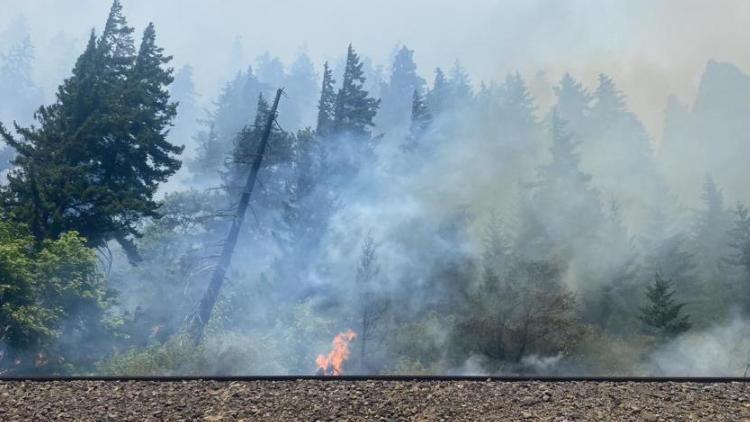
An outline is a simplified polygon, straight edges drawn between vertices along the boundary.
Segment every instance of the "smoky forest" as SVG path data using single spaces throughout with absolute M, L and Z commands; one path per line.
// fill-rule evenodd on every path
M 750 14 L 745 1 L 727 2 L 727 11 L 712 11 L 707 1 L 580 2 L 481 0 L 466 10 L 454 1 L 418 1 L 388 8 L 336 0 L 252 2 L 41 1 L 2 0 L 0 19 L 0 375 L 506 375 L 583 376 L 746 376 L 750 367 L 750 52 L 741 42 Z M 700 15 L 726 29 L 701 39 L 710 29 L 690 24 Z

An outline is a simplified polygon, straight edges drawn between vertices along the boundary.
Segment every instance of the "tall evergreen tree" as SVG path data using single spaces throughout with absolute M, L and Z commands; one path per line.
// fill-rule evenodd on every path
M 197 103 L 198 97 L 193 78 L 193 67 L 189 65 L 184 65 L 175 73 L 173 82 L 171 86 L 170 93 L 171 98 L 178 104 L 178 112 L 175 119 L 174 128 L 170 133 L 171 139 L 179 143 L 187 143 L 191 136 L 195 131 L 199 122 L 200 114 L 200 110 Z M 196 146 L 192 145 L 189 149 L 193 150 Z
M 731 232 L 731 241 L 732 253 L 728 261 L 739 269 L 739 274 L 736 275 L 736 286 L 734 290 L 735 295 L 739 298 L 745 310 L 750 310 L 750 278 L 750 209 L 740 203 L 735 210 L 735 217 L 734 226 Z
M 585 88 L 568 73 L 566 73 L 561 80 L 558 86 L 554 88 L 557 99 L 556 110 L 560 113 L 560 117 L 569 122 L 572 131 L 580 136 L 584 135 L 582 131 L 591 111 L 592 96 Z
M 284 65 L 278 57 L 271 56 L 270 53 L 266 52 L 258 58 L 257 75 L 258 79 L 263 83 L 267 92 L 263 93 L 269 94 L 276 89 L 283 86 L 286 76 Z
M 696 289 L 696 296 L 693 300 L 694 304 L 692 313 L 701 321 L 705 321 L 709 324 L 728 316 L 727 311 L 729 307 L 731 297 L 729 280 L 730 270 L 727 264 L 727 257 L 731 255 L 731 230 L 732 226 L 731 215 L 724 207 L 723 195 L 711 176 L 707 175 L 704 182 L 702 199 L 704 204 L 703 209 L 698 212 L 689 243 L 689 249 L 694 257 L 698 285 Z
M 238 72 L 233 79 L 225 85 L 215 103 L 216 108 L 206 123 L 211 130 L 202 129 L 197 135 L 199 145 L 206 145 L 207 137 L 212 131 L 215 138 L 211 139 L 210 148 L 200 147 L 190 165 L 191 170 L 195 179 L 208 186 L 216 184 L 220 181 L 216 178 L 225 170 L 224 162 L 231 159 L 238 135 L 249 122 L 257 113 L 257 100 L 263 89 L 261 84 L 255 76 L 251 67 L 244 72 Z
M 411 110 L 411 122 L 409 134 L 403 146 L 406 150 L 413 151 L 418 145 L 419 141 L 432 124 L 433 117 L 427 107 L 424 96 L 421 94 L 419 89 L 415 89 L 413 95 Z
M 474 95 L 470 77 L 459 61 L 456 61 L 450 73 L 449 88 L 450 95 L 449 100 L 452 107 L 460 109 L 469 105 L 473 99 Z
M 40 109 L 37 115 L 39 127 L 16 128 L 22 139 L 18 139 L 2 128 L 0 133 L 19 155 L 15 162 L 17 167 L 9 177 L 9 185 L 3 189 L 2 200 L 12 218 L 28 223 L 36 239 L 56 238 L 66 231 L 75 230 L 84 235 L 92 246 L 103 246 L 107 240 L 116 239 L 122 244 L 132 261 L 138 259 L 129 236 L 138 236 L 136 225 L 142 217 L 158 217 L 157 206 L 154 196 L 157 186 L 175 172 L 181 164 L 175 156 L 183 149 L 166 141 L 167 132 L 175 113 L 175 105 L 169 102 L 167 87 L 172 81 L 171 70 L 163 68 L 170 61 L 155 44 L 155 33 L 152 25 L 146 29 L 138 56 L 133 55 L 132 29 L 127 26 L 119 1 L 115 0 L 102 36 L 97 41 L 92 34 L 86 50 L 77 61 L 73 74 L 59 89 L 57 103 Z
M 435 71 L 435 75 L 432 88 L 429 91 L 426 96 L 426 102 L 429 109 L 436 115 L 437 115 L 446 110 L 447 104 L 450 94 L 447 79 L 443 71 L 438 67 Z
M 567 130 L 565 124 L 556 112 L 553 112 L 551 127 L 552 145 L 550 149 L 551 162 L 539 168 L 538 181 L 534 184 L 527 200 L 525 207 L 523 228 L 517 240 L 519 252 L 525 259 L 544 260 L 560 256 L 568 256 L 571 252 L 575 255 L 590 250 L 603 221 L 598 193 L 590 187 L 591 176 L 581 171 L 579 166 L 578 143 Z
M 285 91 L 290 100 L 283 103 L 279 115 L 280 124 L 288 130 L 296 130 L 310 126 L 314 121 L 315 116 L 313 111 L 316 103 L 317 89 L 317 79 L 314 66 L 308 55 L 304 53 L 300 53 L 290 67 L 288 75 L 286 77 L 284 85 Z
M 216 173 L 221 168 L 225 158 L 222 146 L 215 129 L 215 125 L 212 122 L 207 130 L 201 130 L 193 137 L 197 147 L 196 154 L 196 158 L 188 163 L 188 167 L 196 180 L 201 180 L 212 173 Z
M 317 129 L 316 130 L 319 135 L 324 136 L 328 135 L 332 129 L 335 116 L 336 100 L 336 93 L 334 87 L 335 81 L 333 78 L 333 74 L 327 62 L 324 62 L 324 68 L 322 86 L 318 107 Z
M 716 277 L 721 273 L 724 259 L 728 254 L 729 242 L 729 235 L 731 228 L 731 218 L 724 206 L 723 194 L 714 181 L 712 175 L 706 175 L 703 187 L 703 209 L 699 212 L 692 237 L 692 241 L 698 267 L 704 277 L 708 279 Z
M 627 109 L 624 95 L 617 87 L 611 78 L 605 75 L 600 75 L 599 84 L 594 94 L 594 102 L 586 127 L 582 130 L 583 142 L 581 151 L 582 167 L 592 174 L 594 183 L 597 188 L 627 207 L 623 209 L 623 216 L 628 224 L 636 231 L 642 232 L 646 230 L 645 224 L 655 213 L 668 211 L 671 205 L 667 190 L 657 172 L 652 148 L 648 133 L 640 120 Z
M 371 129 L 374 125 L 373 120 L 376 116 L 380 101 L 369 97 L 369 93 L 363 89 L 365 79 L 360 59 L 350 43 L 348 48 L 346 65 L 343 78 L 343 84 L 337 95 L 333 126 L 334 132 L 338 135 L 343 135 L 368 140 L 371 136 Z
M 382 104 L 378 119 L 378 126 L 387 131 L 397 131 L 401 129 L 408 129 L 410 109 L 413 103 L 413 99 L 410 94 L 416 91 L 421 91 L 426 82 L 416 74 L 417 67 L 413 59 L 414 51 L 403 46 L 394 57 L 390 78 L 383 90 Z

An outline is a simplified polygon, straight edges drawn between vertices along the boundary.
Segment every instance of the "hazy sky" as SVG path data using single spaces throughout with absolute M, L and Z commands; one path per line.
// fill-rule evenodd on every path
M 599 71 L 611 74 L 628 94 L 630 104 L 640 115 L 654 136 L 658 138 L 667 94 L 676 93 L 686 102 L 691 102 L 707 59 L 730 61 L 750 71 L 750 0 L 486 0 L 456 1 L 438 0 L 219 0 L 122 0 L 129 22 L 140 32 L 150 20 L 156 24 L 159 41 L 175 59 L 175 65 L 193 64 L 199 88 L 210 99 L 225 78 L 230 48 L 235 37 L 241 36 L 248 62 L 267 50 L 287 62 L 303 47 L 317 63 L 343 55 L 348 42 L 377 63 L 387 64 L 393 47 L 400 42 L 414 49 L 420 72 L 429 80 L 436 66 L 448 67 L 459 58 L 477 83 L 482 80 L 500 80 L 507 71 L 522 71 L 535 92 L 543 93 L 566 69 L 592 86 Z M 44 55 L 54 37 L 63 32 L 78 39 L 82 46 L 89 28 L 102 28 L 111 1 L 107 0 L 0 0 L 0 31 L 21 13 L 27 18 L 39 56 Z

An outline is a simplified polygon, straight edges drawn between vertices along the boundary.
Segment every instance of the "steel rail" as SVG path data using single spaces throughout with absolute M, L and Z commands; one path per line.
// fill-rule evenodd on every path
M 221 382 L 281 382 L 304 381 L 349 382 L 383 381 L 404 382 L 531 382 L 554 383 L 585 382 L 612 383 L 698 383 L 702 384 L 715 383 L 745 383 L 750 382 L 750 378 L 746 377 L 629 377 L 625 376 L 603 377 L 529 376 L 441 376 L 377 375 L 311 376 L 307 375 L 255 376 L 218 376 L 214 375 L 174 376 L 47 376 L 25 375 L 12 375 L 10 376 L 0 376 L 0 382 L 58 382 L 81 381 L 124 382 L 188 382 L 192 381 Z

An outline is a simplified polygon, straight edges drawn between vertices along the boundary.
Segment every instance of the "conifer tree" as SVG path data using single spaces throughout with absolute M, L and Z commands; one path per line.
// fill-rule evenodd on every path
M 284 85 L 285 91 L 292 101 L 284 102 L 279 115 L 280 125 L 288 130 L 297 130 L 311 125 L 314 121 L 315 116 L 314 111 L 316 105 L 317 87 L 317 79 L 314 66 L 308 55 L 304 53 L 300 53 L 290 67 L 289 72 L 285 79 Z
M 257 100 L 263 89 L 260 82 L 254 75 L 253 69 L 249 67 L 246 71 L 237 73 L 234 78 L 225 85 L 215 103 L 216 109 L 206 123 L 211 130 L 204 129 L 196 135 L 198 139 L 199 147 L 197 154 L 190 164 L 191 170 L 195 179 L 206 185 L 216 184 L 220 182 L 217 178 L 225 169 L 225 161 L 231 160 L 238 135 L 257 113 Z M 207 136 L 213 133 L 209 149 L 199 145 L 206 145 Z
M 431 126 L 433 118 L 427 107 L 424 96 L 421 94 L 419 89 L 415 89 L 413 93 L 411 112 L 411 122 L 409 134 L 403 147 L 407 150 L 410 151 L 414 150 L 418 145 L 420 139 L 429 128 Z
M 56 238 L 66 231 L 76 230 L 87 238 L 91 246 L 102 246 L 112 238 L 122 244 L 132 261 L 138 260 L 129 235 L 137 236 L 136 224 L 142 217 L 158 217 L 157 204 L 153 197 L 159 183 L 164 181 L 178 169 L 180 164 L 176 157 L 183 149 L 166 142 L 167 131 L 175 114 L 175 105 L 169 102 L 167 87 L 172 81 L 171 70 L 163 68 L 170 61 L 155 44 L 155 33 L 152 25 L 146 29 L 138 55 L 133 55 L 132 29 L 127 26 L 119 1 L 115 0 L 102 36 L 97 41 L 93 34 L 86 49 L 77 62 L 72 75 L 59 89 L 57 103 L 40 109 L 37 115 L 38 127 L 22 128 L 16 127 L 20 140 L 4 129 L 0 129 L 2 136 L 20 154 L 15 161 L 16 168 L 9 177 L 9 185 L 3 189 L 2 200 L 11 218 L 27 223 L 36 239 Z
M 641 308 L 641 314 L 640 319 L 647 327 L 647 331 L 651 332 L 663 339 L 668 339 L 688 331 L 692 325 L 689 320 L 690 316 L 683 313 L 684 303 L 678 303 L 673 297 L 675 293 L 669 281 L 666 280 L 657 272 L 654 277 L 654 283 L 646 288 L 646 296 L 647 302 L 645 306 Z
M 573 132 L 583 135 L 581 132 L 591 111 L 592 96 L 585 88 L 568 73 L 566 73 L 561 80 L 558 86 L 554 88 L 557 99 L 556 110 L 560 113 L 560 117 L 568 122 Z
M 715 278 L 721 271 L 724 259 L 727 255 L 730 242 L 728 237 L 731 229 L 731 219 L 724 207 L 723 195 L 710 174 L 705 177 L 702 197 L 704 206 L 702 211 L 698 215 L 692 238 L 698 268 L 703 274 L 705 278 Z
M 421 91 L 425 83 L 423 79 L 416 74 L 417 67 L 413 59 L 414 51 L 402 46 L 395 56 L 389 81 L 383 89 L 383 94 L 381 110 L 378 116 L 378 126 L 387 131 L 391 131 L 408 128 L 409 120 L 409 112 L 414 100 L 410 94 L 416 91 Z
M 473 89 L 471 85 L 471 81 L 469 76 L 459 61 L 456 61 L 450 73 L 449 86 L 450 97 L 449 98 L 451 106 L 455 108 L 460 108 L 469 106 L 474 96 Z
M 221 168 L 225 158 L 222 146 L 219 140 L 215 129 L 215 125 L 211 122 L 208 131 L 203 130 L 198 132 L 194 137 L 197 147 L 196 158 L 188 163 L 188 167 L 196 180 L 201 180 L 212 173 L 216 173 Z
M 560 252 L 580 251 L 589 250 L 603 221 L 600 204 L 597 191 L 590 187 L 591 176 L 581 171 L 579 164 L 580 160 L 577 150 L 578 143 L 567 130 L 564 121 L 553 111 L 551 126 L 552 145 L 550 149 L 551 161 L 539 168 L 538 179 L 525 202 L 524 208 L 522 230 L 517 243 L 523 257 L 536 259 L 548 259 Z M 550 213 L 549 209 L 555 209 L 555 213 Z
M 122 11 L 122 6 L 119 0 L 113 0 L 109 15 L 104 27 L 102 34 L 98 41 L 97 48 L 101 57 L 102 71 L 102 76 L 106 82 L 112 84 L 122 81 L 128 70 L 133 64 L 136 55 L 135 44 L 133 37 L 134 28 L 128 26 L 127 21 Z
M 363 89 L 365 79 L 360 59 L 350 43 L 348 48 L 346 65 L 343 78 L 343 84 L 337 95 L 333 126 L 334 134 L 352 136 L 356 138 L 368 140 L 371 136 L 371 129 L 374 125 L 373 120 L 376 116 L 380 101 L 369 97 L 368 92 Z
M 536 122 L 535 113 L 536 108 L 533 98 L 529 92 L 525 82 L 519 73 L 507 75 L 504 83 L 500 88 L 498 118 L 507 126 L 505 130 L 510 130 L 517 135 L 514 137 L 519 137 L 527 141 L 531 141 L 529 138 Z M 564 120 L 567 128 L 567 121 L 560 115 L 556 118 L 561 122 Z
M 750 276 L 750 209 L 739 203 L 734 212 L 735 216 L 734 223 L 731 233 L 731 240 L 730 244 L 732 252 L 728 261 L 740 269 L 738 284 L 736 288 L 738 298 L 742 301 L 745 309 L 750 309 Z
M 441 112 L 445 111 L 450 94 L 447 79 L 443 71 L 439 67 L 435 71 L 435 76 L 432 89 L 430 89 L 426 96 L 426 102 L 429 109 L 436 115 L 440 114 Z
M 174 128 L 170 133 L 170 138 L 179 143 L 187 143 L 186 140 L 190 139 L 196 128 L 199 122 L 200 112 L 197 102 L 198 96 L 193 78 L 193 67 L 189 65 L 184 65 L 175 73 L 174 80 L 171 86 L 170 93 L 171 98 L 178 104 L 178 112 L 175 119 Z M 195 149 L 194 145 L 189 149 Z
M 335 115 L 336 101 L 336 93 L 334 87 L 335 81 L 331 70 L 327 62 L 324 62 L 324 69 L 321 93 L 318 105 L 317 132 L 319 136 L 325 136 L 329 134 L 332 129 Z

